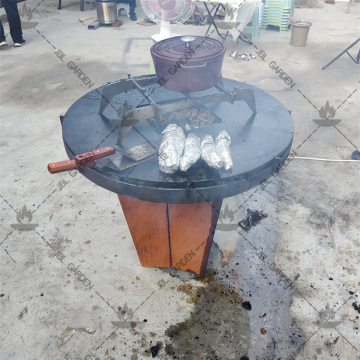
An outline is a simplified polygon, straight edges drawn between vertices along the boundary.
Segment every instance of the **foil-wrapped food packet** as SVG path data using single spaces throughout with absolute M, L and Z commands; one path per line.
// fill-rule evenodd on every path
M 231 139 L 228 133 L 224 130 L 220 132 L 215 141 L 216 150 L 218 154 L 222 159 L 224 163 L 224 167 L 227 172 L 233 165 L 233 162 L 231 156 L 230 149 Z
M 162 133 L 163 135 L 159 149 L 159 167 L 162 172 L 169 174 L 173 174 L 179 169 L 180 159 L 184 149 L 185 141 L 185 135 L 181 127 L 180 127 L 175 124 L 169 124 Z
M 180 160 L 180 170 L 182 171 L 186 171 L 200 159 L 201 153 L 200 142 L 200 138 L 191 132 L 187 137 L 185 141 L 184 153 Z
M 214 141 L 211 135 L 205 135 L 205 136 L 201 143 L 201 158 L 211 167 L 216 169 L 220 169 L 223 165 L 223 161 L 219 154 L 217 153 Z

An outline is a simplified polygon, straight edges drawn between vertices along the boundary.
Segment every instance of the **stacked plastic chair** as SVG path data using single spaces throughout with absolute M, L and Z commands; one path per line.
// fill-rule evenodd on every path
M 280 32 L 286 32 L 291 24 L 288 17 L 289 13 L 292 17 L 294 13 L 294 6 L 295 0 L 266 0 L 265 2 L 263 18 L 262 26 L 263 30 L 266 30 L 267 26 L 270 25 L 276 26 L 280 28 Z

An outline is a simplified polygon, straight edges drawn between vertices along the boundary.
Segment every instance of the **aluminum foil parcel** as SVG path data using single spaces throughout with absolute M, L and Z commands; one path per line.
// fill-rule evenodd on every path
M 185 135 L 181 127 L 180 127 L 175 124 L 169 124 L 162 133 L 163 135 L 161 143 L 159 149 L 159 166 L 160 170 L 168 174 L 173 174 L 179 169 L 180 159 L 184 149 L 185 143 Z
M 225 170 L 227 171 L 233 166 L 233 162 L 231 156 L 230 149 L 231 139 L 228 133 L 224 130 L 219 133 L 219 134 L 216 139 L 215 142 L 216 151 L 223 161 Z
M 211 135 L 205 135 L 205 136 L 201 143 L 201 158 L 211 167 L 216 169 L 220 169 L 223 165 L 223 161 L 222 159 L 217 152 L 216 149 L 214 141 Z
M 186 171 L 200 159 L 201 153 L 200 142 L 200 138 L 191 132 L 187 137 L 185 141 L 184 153 L 180 160 L 180 170 L 182 171 Z

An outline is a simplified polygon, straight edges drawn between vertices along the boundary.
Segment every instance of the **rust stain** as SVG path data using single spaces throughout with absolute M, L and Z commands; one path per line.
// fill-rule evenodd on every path
M 186 300 L 187 303 L 194 304 L 198 304 L 206 294 L 207 297 L 211 293 L 213 297 L 221 297 L 222 299 L 227 298 L 226 300 L 232 304 L 243 304 L 243 299 L 236 293 L 235 289 L 227 285 L 220 283 L 219 280 L 214 277 L 216 273 L 212 272 L 207 272 L 204 277 L 196 280 L 201 283 L 209 286 L 203 287 L 197 287 L 190 284 L 184 284 L 177 287 L 177 291 L 185 293 L 189 296 Z

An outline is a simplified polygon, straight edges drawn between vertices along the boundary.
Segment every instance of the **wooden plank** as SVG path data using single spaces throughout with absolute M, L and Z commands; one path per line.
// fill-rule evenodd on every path
M 168 204 L 168 210 L 171 248 L 172 267 L 202 275 L 205 271 L 221 207 L 222 200 L 218 201 L 188 204 Z
M 112 27 L 121 27 L 119 26 L 123 25 L 123 21 L 121 20 L 119 20 L 111 24 Z
M 171 267 L 171 263 L 169 237 L 167 211 L 167 204 L 149 202 L 118 195 L 132 238 L 134 243 L 142 266 L 147 267 Z

